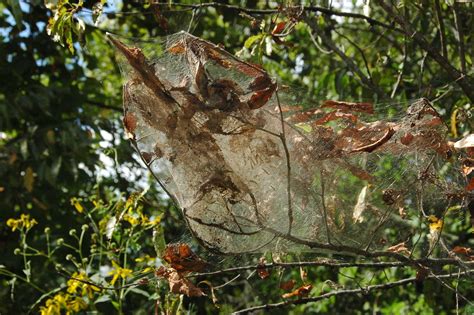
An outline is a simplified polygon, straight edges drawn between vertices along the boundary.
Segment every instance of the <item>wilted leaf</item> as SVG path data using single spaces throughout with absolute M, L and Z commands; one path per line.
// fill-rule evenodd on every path
M 312 286 L 311 284 L 307 284 L 307 285 L 302 286 L 299 288 L 290 293 L 283 294 L 282 297 L 285 298 L 298 297 L 302 297 L 307 296 L 310 292 L 312 288 Z
M 280 283 L 280 287 L 282 290 L 289 291 L 293 289 L 295 284 L 296 284 L 296 281 L 292 279 L 291 280 L 284 282 Z
M 135 137 L 134 132 L 137 126 L 137 120 L 133 113 L 126 113 L 123 119 L 123 123 L 126 131 L 127 138 L 132 139 L 136 138 Z
M 339 111 L 332 111 L 314 122 L 316 125 L 320 125 L 325 124 L 331 121 L 339 119 L 345 119 L 351 121 L 352 123 L 356 123 L 358 119 L 357 116 L 354 115 L 350 113 L 346 113 Z
M 253 94 L 248 102 L 249 107 L 252 109 L 257 109 L 261 107 L 267 103 L 272 96 L 276 88 L 276 84 L 271 86 L 263 90 L 258 91 Z
M 168 244 L 164 251 L 163 259 L 173 268 L 180 272 L 197 271 L 201 271 L 207 267 L 207 263 L 197 256 L 186 243 L 178 243 L 176 244 Z
M 277 35 L 281 33 L 284 29 L 286 25 L 286 22 L 280 22 L 276 24 L 271 33 L 273 35 Z
M 162 266 L 156 271 L 156 276 L 165 278 L 169 282 L 170 292 L 178 294 L 184 294 L 189 297 L 198 297 L 205 296 L 204 292 L 199 288 L 195 286 L 192 282 L 182 276 L 177 270 L 170 268 L 166 268 Z
M 266 261 L 264 257 L 261 257 L 259 261 L 259 263 L 257 269 L 257 273 L 258 275 L 261 279 L 265 279 L 269 277 L 270 275 L 269 271 L 263 266 L 266 264 Z
M 177 43 L 169 48 L 168 47 L 168 52 L 172 53 L 173 54 L 183 54 L 185 51 L 185 46 L 180 42 Z
M 353 149 L 352 152 L 372 152 L 381 146 L 388 141 L 389 141 L 395 132 L 392 128 L 389 128 L 381 138 L 372 143 L 368 145 L 366 145 Z
M 322 108 L 328 108 L 326 107 L 338 109 L 344 112 L 362 112 L 366 113 L 373 114 L 374 112 L 373 104 L 365 102 L 361 103 L 338 101 L 327 100 L 323 102 Z
M 392 246 L 387 249 L 389 252 L 398 253 L 403 253 L 408 255 L 412 254 L 411 253 L 408 249 L 405 244 L 405 242 L 403 242 L 396 245 Z
M 469 256 L 472 250 L 471 249 L 471 248 L 464 247 L 460 246 L 456 246 L 450 251 L 453 253 L 460 254 L 464 255 Z

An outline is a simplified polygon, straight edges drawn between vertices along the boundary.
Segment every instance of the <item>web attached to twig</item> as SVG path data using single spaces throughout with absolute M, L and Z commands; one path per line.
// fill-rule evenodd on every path
M 240 60 L 215 45 L 184 32 L 180 32 L 139 48 L 127 46 L 114 37 L 110 39 L 121 53 L 121 61 L 124 78 L 124 124 L 130 139 L 153 174 L 181 208 L 192 233 L 207 248 L 223 253 L 244 253 L 268 250 L 285 251 L 311 251 L 338 250 L 355 253 L 379 248 L 405 241 L 415 227 L 407 218 L 427 217 L 439 208 L 446 208 L 450 200 L 445 193 L 463 190 L 457 186 L 458 179 L 445 168 L 440 171 L 449 149 L 444 138 L 446 131 L 438 114 L 426 99 L 411 102 L 403 114 L 397 114 L 395 119 L 382 119 L 370 103 L 353 103 L 327 100 L 317 107 L 299 106 L 290 89 L 279 84 L 260 67 Z

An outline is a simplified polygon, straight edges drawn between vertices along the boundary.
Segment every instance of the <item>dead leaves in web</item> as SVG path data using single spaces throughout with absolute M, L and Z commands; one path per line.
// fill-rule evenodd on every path
M 166 279 L 169 284 L 170 290 L 172 293 L 179 294 L 184 294 L 189 297 L 200 297 L 206 295 L 200 288 L 196 286 L 190 281 L 183 276 L 183 274 L 174 269 L 161 266 L 156 272 L 156 276 L 162 278 Z
M 373 104 L 371 103 L 366 102 L 360 103 L 349 102 L 339 101 L 327 100 L 323 102 L 322 108 L 334 108 L 346 113 L 353 112 L 360 112 L 364 113 L 373 114 L 374 112 Z
M 262 279 L 265 279 L 269 277 L 270 276 L 270 272 L 265 268 L 266 261 L 264 257 L 261 257 L 259 261 L 258 267 L 257 268 L 257 272 L 258 276 Z
M 392 128 L 390 128 L 386 130 L 386 131 L 382 136 L 381 138 L 369 144 L 359 147 L 353 149 L 352 152 L 372 152 L 381 146 L 388 141 L 389 141 L 395 132 Z
M 137 126 L 137 120 L 135 116 L 131 113 L 126 113 L 123 119 L 123 123 L 126 131 L 126 135 L 128 139 L 134 139 L 135 137 L 134 133 Z
M 178 243 L 176 244 L 168 244 L 164 251 L 163 259 L 173 268 L 180 272 L 189 272 L 193 271 L 198 272 L 203 270 L 207 267 L 207 263 L 195 254 L 187 244 L 183 243 Z
M 195 254 L 187 244 L 183 243 L 178 243 L 176 244 L 168 244 L 166 247 L 162 258 L 170 265 L 170 268 L 162 266 L 156 271 L 156 277 L 163 278 L 169 283 L 170 291 L 177 294 L 184 294 L 190 297 L 198 297 L 206 295 L 201 289 L 193 284 L 190 280 L 185 277 L 186 274 L 193 271 L 201 271 L 205 269 L 208 264 Z

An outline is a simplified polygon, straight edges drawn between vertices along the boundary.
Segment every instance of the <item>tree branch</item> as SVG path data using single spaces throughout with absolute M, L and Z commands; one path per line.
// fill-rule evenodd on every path
M 368 88 L 372 90 L 381 98 L 385 98 L 385 92 L 381 88 L 374 84 L 370 78 L 366 76 L 354 62 L 352 58 L 348 56 L 334 43 L 332 39 L 321 31 L 319 29 L 315 22 L 308 18 L 306 18 L 305 21 L 312 30 L 316 32 L 321 39 L 324 45 L 336 53 L 344 62 L 351 71 L 359 77 L 361 82 Z
M 377 20 L 365 15 L 357 13 L 338 11 L 328 8 L 317 6 L 291 6 L 281 9 L 260 9 L 240 7 L 240 6 L 214 2 L 195 4 L 185 4 L 165 2 L 156 2 L 155 5 L 170 6 L 179 6 L 185 8 L 194 9 L 210 7 L 219 8 L 223 8 L 249 14 L 259 14 L 263 15 L 281 13 L 282 11 L 294 9 L 303 10 L 307 12 L 316 12 L 323 13 L 330 16 L 337 16 L 355 18 L 364 20 L 372 26 L 379 26 L 402 33 L 402 30 L 391 25 Z
M 368 268 L 378 268 L 405 267 L 411 267 L 404 262 L 370 262 L 366 263 L 358 262 L 353 262 L 341 263 L 333 260 L 325 259 L 327 260 L 322 259 L 317 261 L 289 262 L 274 262 L 261 265 L 251 265 L 235 267 L 208 272 L 198 273 L 190 275 L 188 276 L 190 277 L 216 276 L 231 273 L 256 270 L 260 268 L 268 269 L 277 268 L 283 268 L 287 269 L 291 268 L 319 266 L 339 268 L 353 267 Z M 458 260 L 449 258 L 429 258 L 427 259 L 423 259 L 415 260 L 416 263 L 429 267 L 433 266 L 440 267 L 448 265 L 455 265 L 457 266 L 461 264 Z M 474 262 L 462 262 L 462 264 L 466 264 L 470 266 L 474 266 Z
M 278 303 L 261 305 L 248 308 L 237 311 L 232 314 L 241 314 L 248 313 L 260 310 L 268 310 L 272 309 L 283 308 L 292 305 L 298 305 L 316 302 L 322 300 L 327 299 L 334 296 L 351 295 L 355 295 L 360 294 L 367 295 L 372 291 L 381 290 L 385 290 L 393 288 L 399 286 L 410 284 L 417 281 L 417 277 L 413 277 L 383 284 L 375 285 L 368 286 L 357 289 L 352 289 L 340 290 L 327 293 L 320 295 L 316 297 L 302 298 L 297 300 L 289 300 L 282 302 Z M 434 278 L 443 279 L 448 279 L 457 277 L 460 275 L 466 275 L 470 273 L 474 272 L 474 270 L 469 270 L 464 272 L 453 274 L 447 274 L 434 276 L 434 275 L 427 276 L 425 279 L 430 279 Z
M 471 102 L 474 102 L 474 85 L 471 78 L 467 75 L 462 73 L 450 64 L 448 60 L 444 57 L 425 39 L 423 35 L 415 30 L 412 24 L 396 12 L 392 5 L 388 4 L 383 0 L 375 0 L 387 13 L 391 17 L 401 26 L 405 34 L 413 38 L 416 43 L 434 60 L 440 65 L 451 79 L 457 83 Z

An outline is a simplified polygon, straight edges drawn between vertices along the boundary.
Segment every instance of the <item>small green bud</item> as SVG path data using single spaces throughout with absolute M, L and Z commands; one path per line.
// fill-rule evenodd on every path
M 88 262 L 88 258 L 86 257 L 82 259 L 83 264 L 84 263 L 87 263 Z
M 55 265 L 55 269 L 58 270 L 62 270 L 63 268 L 63 266 L 62 265 L 58 263 L 58 264 Z
M 56 242 L 58 246 L 62 246 L 64 243 L 64 239 L 63 238 L 59 238 Z
M 69 235 L 72 236 L 76 235 L 77 233 L 76 229 L 72 229 L 69 231 Z
M 21 253 L 21 249 L 19 248 L 15 248 L 14 251 L 14 255 L 20 255 Z
M 84 231 L 85 231 L 90 227 L 86 224 L 85 224 L 81 226 L 81 230 Z
M 69 260 L 73 260 L 73 258 L 74 258 L 72 254 L 68 254 L 66 257 L 66 260 L 71 261 Z
M 47 227 L 44 229 L 44 233 L 46 234 L 50 234 L 51 230 L 49 227 Z

